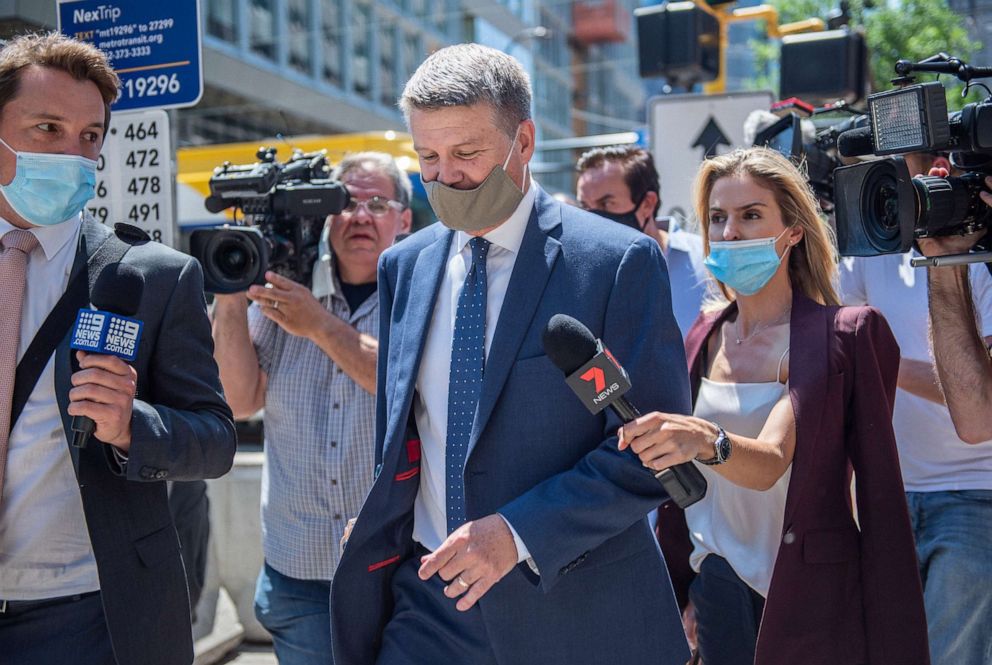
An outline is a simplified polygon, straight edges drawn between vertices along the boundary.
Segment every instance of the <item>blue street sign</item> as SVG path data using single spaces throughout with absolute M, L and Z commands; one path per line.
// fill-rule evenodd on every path
M 105 52 L 122 82 L 121 96 L 112 107 L 114 111 L 141 109 L 182 107 L 196 105 L 203 93 L 199 0 L 171 0 L 167 2 L 152 2 L 148 0 L 58 0 L 59 29 L 68 36 L 92 43 Z

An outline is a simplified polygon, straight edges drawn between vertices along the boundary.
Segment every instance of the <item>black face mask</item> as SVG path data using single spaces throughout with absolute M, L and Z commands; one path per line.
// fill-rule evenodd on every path
M 634 206 L 631 210 L 623 213 L 615 213 L 602 210 L 591 209 L 588 211 L 615 222 L 622 224 L 639 231 L 643 232 L 648 223 L 641 224 L 636 215 L 636 213 L 643 201 L 643 196 Z
M 630 227 L 636 230 L 643 231 L 643 227 L 641 227 L 635 213 L 637 208 L 636 207 L 632 210 L 624 213 L 616 213 L 600 210 L 589 210 L 593 213 L 610 220 Z

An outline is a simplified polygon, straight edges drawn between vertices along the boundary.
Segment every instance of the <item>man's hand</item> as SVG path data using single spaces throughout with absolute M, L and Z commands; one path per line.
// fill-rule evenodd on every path
M 273 272 L 269 271 L 264 275 L 268 283 L 264 286 L 252 285 L 248 292 L 248 297 L 260 305 L 262 313 L 292 335 L 313 339 L 319 331 L 329 314 L 308 288 Z
M 137 384 L 137 374 L 134 368 L 115 356 L 87 353 L 77 350 L 77 358 L 80 364 L 80 370 L 71 376 L 72 388 L 69 393 L 70 402 L 67 411 L 70 416 L 89 416 L 95 423 L 94 436 L 104 443 L 113 445 L 127 453 L 131 442 L 131 419 L 133 402 Z
M 517 550 L 512 533 L 501 516 L 493 514 L 472 522 L 468 522 L 451 533 L 438 549 L 429 555 L 422 557 L 422 565 L 419 571 L 420 579 L 427 580 L 436 573 L 445 581 L 449 583 L 443 592 L 450 598 L 460 598 L 455 607 L 460 611 L 467 611 L 496 583 L 517 565 Z
M 922 238 L 917 240 L 920 252 L 926 257 L 968 253 L 976 243 L 983 238 L 987 231 L 983 230 L 978 232 L 966 235 L 957 235 Z M 929 172 L 929 176 L 948 177 L 948 170 L 941 168 L 932 168 Z M 992 193 L 983 190 L 979 195 L 985 204 L 992 207 Z M 992 177 L 986 177 L 984 183 L 986 187 L 992 189 Z

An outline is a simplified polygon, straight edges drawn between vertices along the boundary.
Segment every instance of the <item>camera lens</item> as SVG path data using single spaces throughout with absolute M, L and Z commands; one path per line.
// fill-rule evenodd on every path
M 227 228 L 205 230 L 197 232 L 202 239 L 191 245 L 193 255 L 200 260 L 203 267 L 205 286 L 209 291 L 221 293 L 232 293 L 244 291 L 253 283 L 258 283 L 265 269 L 267 255 L 262 234 L 253 228 Z
M 219 271 L 227 278 L 232 279 L 236 279 L 244 274 L 251 264 L 251 259 L 249 253 L 236 243 L 230 242 L 224 244 L 216 250 L 216 254 L 214 260 Z
M 888 170 L 879 168 L 871 172 L 865 180 L 861 200 L 862 209 L 861 217 L 865 222 L 865 231 L 873 245 L 877 247 L 888 247 L 899 240 L 900 226 L 898 190 L 895 175 Z

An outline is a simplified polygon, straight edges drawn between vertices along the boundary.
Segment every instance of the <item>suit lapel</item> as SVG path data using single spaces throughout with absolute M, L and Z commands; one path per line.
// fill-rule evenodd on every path
M 824 391 L 828 382 L 829 360 L 829 309 L 819 305 L 802 294 L 796 288 L 794 292 L 790 336 L 789 384 L 796 425 L 796 442 L 792 475 L 787 495 L 784 524 L 788 527 L 804 490 L 812 480 L 811 474 L 814 470 L 819 428 L 825 406 Z
M 54 370 L 55 391 L 63 426 L 72 460 L 78 476 L 79 449 L 71 445 L 72 438 L 71 417 L 66 413 L 69 402 L 68 394 L 71 387 L 70 379 L 73 372 L 72 354 L 68 344 L 69 334 L 56 348 Z M 76 254 L 69 278 L 70 284 L 81 272 L 88 285 L 87 262 L 109 233 L 109 229 L 103 225 L 83 219 Z M 90 306 L 88 299 L 77 304 L 80 309 Z
M 551 236 L 551 231 L 561 223 L 560 210 L 550 197 L 538 189 L 535 207 L 531 214 L 509 282 L 486 364 L 478 408 L 469 445 L 471 451 L 486 425 L 532 321 L 561 248 L 560 242 Z
M 692 327 L 686 337 L 685 344 L 690 378 L 691 400 L 693 406 L 695 405 L 699 384 L 705 368 L 702 367 L 703 351 L 713 331 L 719 326 L 730 316 L 737 311 L 737 302 L 732 302 L 725 308 L 717 312 L 704 313 Z
M 415 387 L 427 335 L 432 318 L 441 281 L 444 274 L 451 242 L 454 236 L 454 231 L 444 230 L 435 241 L 421 250 L 417 258 L 412 275 L 408 308 L 404 316 L 406 320 L 402 330 L 399 353 L 396 357 L 401 363 L 389 389 L 389 395 L 387 403 L 391 405 L 390 420 L 388 427 L 389 434 L 384 442 L 388 446 L 396 437 L 397 433 L 402 434 L 406 426 L 406 420 Z

